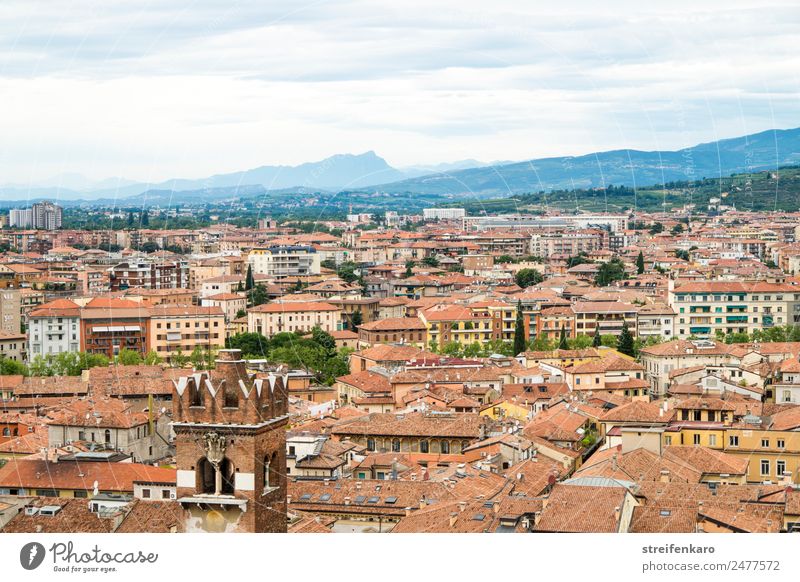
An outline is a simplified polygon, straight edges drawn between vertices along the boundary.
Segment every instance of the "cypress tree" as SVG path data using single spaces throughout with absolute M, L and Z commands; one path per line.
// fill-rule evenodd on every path
M 637 272 L 639 275 L 643 274 L 645 270 L 645 265 L 644 260 L 643 253 L 641 250 L 636 260 Z
M 568 345 L 565 327 L 562 325 L 560 333 L 560 337 L 558 345 L 559 350 L 568 350 Z
M 514 342 L 513 344 L 515 356 L 525 351 L 527 342 L 526 343 L 524 320 L 521 302 L 521 300 L 518 300 L 515 325 Z
M 633 338 L 627 325 L 628 324 L 624 322 L 621 333 L 617 341 L 617 350 L 622 353 L 629 356 L 635 356 L 634 342 Z
M 245 291 L 250 291 L 255 287 L 253 274 L 252 271 L 252 265 L 248 263 L 248 267 L 246 275 L 245 286 Z
M 601 346 L 601 336 L 598 330 L 596 330 L 592 341 L 592 346 L 596 348 Z

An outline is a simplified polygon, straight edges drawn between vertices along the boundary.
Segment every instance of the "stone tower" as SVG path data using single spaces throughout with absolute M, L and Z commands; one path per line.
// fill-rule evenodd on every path
M 287 420 L 288 397 L 285 377 L 272 375 L 266 379 L 256 379 L 247 373 L 240 350 L 220 350 L 215 369 L 210 372 L 198 372 L 174 382 L 173 401 L 173 426 L 176 437 L 177 477 L 177 492 L 179 501 L 187 513 L 186 531 L 227 532 L 286 532 L 286 457 L 285 436 Z

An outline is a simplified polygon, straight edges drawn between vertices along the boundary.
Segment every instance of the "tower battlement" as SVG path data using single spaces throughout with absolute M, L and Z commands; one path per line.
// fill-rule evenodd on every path
M 211 371 L 198 372 L 174 381 L 173 406 L 173 420 L 180 423 L 193 423 L 247 425 L 256 425 L 286 416 L 288 409 L 287 375 L 270 374 L 267 378 L 258 378 L 247 372 L 240 350 L 221 350 L 216 361 L 216 368 Z

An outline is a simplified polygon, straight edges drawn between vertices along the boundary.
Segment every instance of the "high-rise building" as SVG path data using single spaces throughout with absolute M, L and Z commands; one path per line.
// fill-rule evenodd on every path
M 31 228 L 47 230 L 55 230 L 62 227 L 62 223 L 63 211 L 62 207 L 51 202 L 43 201 L 45 202 L 36 203 L 29 209 L 11 209 L 9 212 L 9 226 L 20 228 Z
M 9 212 L 9 227 L 28 228 L 32 227 L 33 221 L 33 214 L 31 209 L 11 209 Z
M 50 202 L 44 202 L 37 203 L 32 206 L 32 212 L 33 228 L 48 230 L 55 230 L 61 227 L 63 211 L 62 207 Z

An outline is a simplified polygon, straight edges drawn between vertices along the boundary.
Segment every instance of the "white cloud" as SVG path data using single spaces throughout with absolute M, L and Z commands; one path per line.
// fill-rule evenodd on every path
M 33 182 L 61 172 L 80 172 L 95 178 L 118 175 L 144 180 L 199 176 L 268 164 L 295 164 L 344 152 L 376 151 L 397 166 L 457 159 L 516 159 L 618 148 L 672 148 L 762 129 L 797 126 L 798 58 L 794 34 L 800 17 L 792 1 L 754 8 L 752 2 L 671 2 L 651 6 L 636 2 L 572 2 L 544 7 L 522 2 L 425 2 L 417 1 L 279 2 L 187 0 L 147 5 L 130 1 L 33 3 L 13 0 L 0 4 L 0 125 L 4 133 L 0 153 L 1 182 Z

